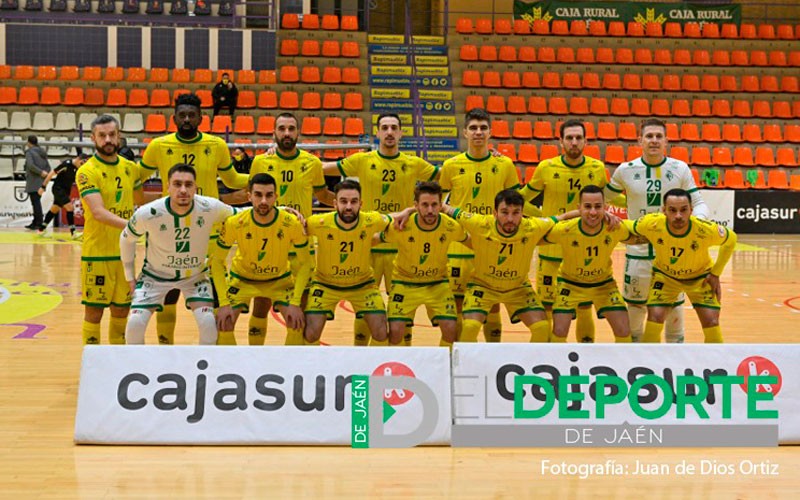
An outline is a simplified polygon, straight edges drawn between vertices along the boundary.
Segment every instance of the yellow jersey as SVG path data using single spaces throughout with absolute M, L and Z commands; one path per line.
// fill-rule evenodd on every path
M 654 250 L 653 270 L 678 280 L 690 280 L 705 276 L 710 272 L 719 276 L 732 254 L 736 244 L 736 234 L 731 230 L 714 222 L 690 216 L 688 231 L 683 235 L 673 235 L 668 227 L 666 216 L 661 213 L 652 213 L 644 216 L 635 221 L 624 221 L 631 231 L 648 239 Z M 712 262 L 708 249 L 714 246 L 721 246 L 716 263 Z
M 578 208 L 580 190 L 586 185 L 595 185 L 601 188 L 605 187 L 607 180 L 605 166 L 600 160 L 585 156 L 582 163 L 576 166 L 571 166 L 564 162 L 563 155 L 543 161 L 539 163 L 530 182 L 520 190 L 527 201 L 531 201 L 543 192 L 543 197 L 541 210 L 544 216 L 556 216 Z M 540 259 L 557 261 L 561 260 L 561 247 L 554 245 L 544 245 L 539 250 Z
M 332 288 L 341 289 L 358 288 L 374 281 L 370 250 L 374 233 L 383 231 L 391 220 L 389 217 L 373 211 L 361 211 L 355 226 L 347 230 L 340 226 L 337 212 L 313 215 L 307 221 L 307 234 L 317 238 L 318 246 L 316 253 L 317 259 L 313 281 Z
M 481 159 L 477 159 L 464 152 L 445 161 L 442 167 L 439 182 L 445 192 L 449 193 L 447 203 L 456 208 L 476 214 L 491 215 L 494 210 L 494 199 L 499 192 L 506 189 L 519 187 L 519 180 L 516 167 L 508 157 L 502 156 L 497 157 L 490 155 Z M 470 258 L 473 254 L 472 250 L 463 245 L 456 243 L 451 245 L 449 253 L 451 257 L 463 257 Z
M 312 214 L 313 195 L 315 191 L 326 187 L 321 160 L 309 152 L 298 149 L 296 155 L 289 157 L 284 156 L 277 152 L 273 155 L 259 155 L 253 161 L 250 172 L 250 178 L 259 173 L 265 173 L 270 175 L 276 180 L 277 198 L 278 204 L 291 207 L 300 212 L 305 218 L 309 218 Z
M 599 284 L 613 278 L 612 253 L 618 242 L 626 240 L 631 236 L 631 232 L 623 225 L 618 226 L 614 231 L 609 231 L 604 222 L 597 234 L 589 234 L 583 231 L 581 218 L 577 218 L 566 221 L 558 222 L 545 237 L 544 241 L 551 243 L 562 251 L 563 257 L 559 271 L 559 276 L 568 282 L 581 285 L 592 284 Z
M 162 195 L 166 197 L 168 188 L 168 172 L 175 164 L 184 163 L 192 165 L 196 171 L 197 194 L 219 199 L 217 183 L 218 174 L 225 185 L 233 189 L 241 189 L 246 187 L 248 178 L 246 174 L 238 174 L 233 167 L 232 160 L 227 146 L 224 140 L 218 137 L 198 132 L 197 137 L 191 140 L 184 140 L 176 133 L 170 134 L 153 139 L 147 147 L 140 163 L 140 180 L 145 181 L 157 171 L 162 181 Z
M 535 247 L 556 222 L 556 218 L 523 218 L 517 231 L 511 235 L 505 235 L 498 232 L 496 218 L 492 215 L 482 215 L 456 210 L 455 218 L 471 235 L 475 251 L 474 270 L 471 281 L 482 286 L 501 292 L 517 288 L 529 282 L 528 276 Z
M 440 214 L 438 222 L 434 228 L 427 230 L 420 227 L 418 222 L 419 214 L 415 213 L 403 231 L 399 231 L 391 226 L 381 233 L 381 241 L 397 245 L 399 252 L 395 258 L 392 283 L 418 285 L 431 285 L 448 281 L 447 262 L 447 247 L 452 242 L 464 242 L 467 238 L 466 233 L 458 223 L 445 214 Z
M 119 156 L 114 163 L 108 163 L 95 154 L 76 171 L 76 182 L 81 199 L 93 193 L 99 193 L 102 198 L 104 207 L 112 213 L 124 219 L 131 219 L 134 209 L 133 190 L 138 177 L 137 164 Z M 86 203 L 83 204 L 84 228 L 81 260 L 85 261 L 120 260 L 120 236 L 122 229 L 98 222 Z
M 418 181 L 432 181 L 438 173 L 438 169 L 421 158 L 400 153 L 391 157 L 381 155 L 379 151 L 375 150 L 370 152 L 360 152 L 338 161 L 337 165 L 341 174 L 346 177 L 358 177 L 362 191 L 361 195 L 364 211 L 375 211 L 385 214 L 397 212 L 414 205 L 414 187 Z

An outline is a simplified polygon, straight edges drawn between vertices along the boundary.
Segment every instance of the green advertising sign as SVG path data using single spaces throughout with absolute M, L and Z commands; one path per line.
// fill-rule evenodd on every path
M 633 21 L 643 24 L 654 22 L 661 24 L 668 22 L 677 22 L 682 24 L 691 22 L 702 23 L 732 23 L 737 25 L 741 24 L 741 5 L 709 5 L 685 3 L 596 2 L 576 2 L 552 0 L 529 2 L 514 0 L 514 19 L 522 19 L 532 22 L 541 19 L 551 21 L 555 19 L 571 21 L 576 19 L 589 21 L 596 20 L 629 22 Z

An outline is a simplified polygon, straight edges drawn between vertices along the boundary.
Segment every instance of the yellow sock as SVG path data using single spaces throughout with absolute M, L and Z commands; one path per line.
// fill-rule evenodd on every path
M 82 336 L 84 345 L 96 344 L 100 344 L 100 340 L 101 326 L 99 323 L 90 323 L 84 320 L 82 327 Z
M 632 343 L 632 335 L 628 335 L 623 337 L 617 336 L 615 336 L 615 343 Z
M 555 335 L 551 330 L 549 333 L 549 342 L 552 343 L 566 343 L 567 341 L 567 336 L 563 337 Z
M 267 332 L 268 317 L 261 318 L 251 315 L 248 322 L 248 341 L 249 345 L 264 345 Z
M 460 341 L 463 328 L 463 317 L 459 314 L 458 313 L 456 320 L 456 341 Z
M 483 327 L 485 341 L 494 343 L 501 342 L 502 334 L 502 320 L 499 311 L 495 313 L 490 312 L 487 317 Z
M 159 344 L 172 345 L 174 344 L 174 336 L 176 320 L 176 304 L 167 304 L 163 306 L 163 311 L 156 313 L 156 326 Z
M 304 345 L 303 330 L 299 329 L 295 329 L 287 328 L 286 338 L 285 341 L 285 345 Z
M 380 341 L 370 338 L 369 342 L 369 346 L 372 347 L 385 347 L 389 346 L 388 336 L 386 340 Z
M 546 320 L 540 320 L 530 325 L 528 328 L 531 333 L 530 342 L 543 343 L 548 342 L 549 335 L 551 330 L 549 322 Z
M 412 344 L 413 333 L 412 326 L 410 325 L 406 325 L 402 343 L 402 345 L 407 346 L 411 346 Z
M 595 323 L 593 315 L 593 311 L 591 307 L 587 308 L 578 308 L 576 316 L 576 340 L 581 343 L 595 343 Z
M 643 343 L 661 343 L 661 334 L 663 327 L 663 323 L 658 323 L 647 321 L 645 327 L 645 329 L 642 340 Z
M 366 322 L 363 318 L 356 318 L 354 321 L 354 346 L 366 346 L 370 344 L 371 332 Z
M 217 344 L 215 345 L 237 345 L 235 336 L 234 331 L 224 331 L 220 330 L 218 333 Z
M 123 345 L 126 343 L 125 338 L 125 333 L 127 322 L 127 317 L 123 317 L 121 318 L 110 316 L 109 321 L 109 343 L 115 345 Z
M 479 321 L 471 319 L 463 319 L 463 325 L 460 340 L 462 342 L 477 342 L 480 329 L 482 325 Z
M 439 347 L 448 347 L 451 351 L 452 349 L 453 343 L 445 341 L 444 339 L 440 339 Z
M 703 331 L 705 339 L 705 343 L 724 343 L 721 331 L 721 327 L 718 325 L 714 327 L 703 328 Z

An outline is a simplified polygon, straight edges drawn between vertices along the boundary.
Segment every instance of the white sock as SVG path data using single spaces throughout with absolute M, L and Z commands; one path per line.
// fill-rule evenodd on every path
M 127 344 L 145 344 L 144 339 L 147 326 L 153 314 L 153 309 L 135 308 L 130 310 L 125 332 L 125 339 Z
M 646 306 L 640 305 L 628 304 L 628 310 L 631 333 L 633 342 L 640 342 L 644 332 L 644 326 L 647 313 Z
M 684 309 L 683 305 L 679 305 L 672 308 L 667 314 L 665 320 L 665 338 L 667 343 L 684 343 Z
M 218 333 L 213 308 L 208 306 L 203 306 L 192 310 L 199 329 L 199 345 L 216 345 Z

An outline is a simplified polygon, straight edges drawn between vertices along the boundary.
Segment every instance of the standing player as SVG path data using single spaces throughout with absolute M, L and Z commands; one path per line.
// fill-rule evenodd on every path
M 318 243 L 316 267 L 306 310 L 305 342 L 318 343 L 327 319 L 333 319 L 336 305 L 344 299 L 350 302 L 357 317 L 366 320 L 374 345 L 387 345 L 386 311 L 382 296 L 375 283 L 374 272 L 370 264 L 370 251 L 373 234 L 384 230 L 392 218 L 373 211 L 361 211 L 361 187 L 357 181 L 345 180 L 335 186 L 335 212 L 314 215 L 307 220 L 307 234 L 317 238 Z
M 174 288 L 183 292 L 187 306 L 191 309 L 198 325 L 200 345 L 215 345 L 217 340 L 216 322 L 213 310 L 213 289 L 207 274 L 206 260 L 210 236 L 215 224 L 220 223 L 234 213 L 234 209 L 214 198 L 197 195 L 195 170 L 190 164 L 178 163 L 169 170 L 167 176 L 168 196 L 149 203 L 137 209 L 120 236 L 118 243 L 120 248 L 125 277 L 129 284 L 133 299 L 126 331 L 127 344 L 143 344 L 147 325 L 154 311 L 162 307 L 167 296 Z M 135 278 L 135 253 L 137 240 L 142 236 L 146 236 L 146 252 L 143 266 L 139 279 Z
M 733 231 L 715 223 L 692 216 L 692 195 L 684 189 L 672 189 L 664 194 L 663 213 L 648 214 L 635 221 L 628 221 L 628 225 L 634 233 L 644 236 L 650 241 L 654 250 L 653 271 L 647 302 L 648 318 L 643 338 L 643 342 L 660 342 L 662 330 L 670 307 L 677 302 L 683 293 L 688 296 L 701 323 L 706 343 L 721 343 L 723 339 L 719 324 L 721 292 L 720 275 L 735 249 L 737 237 Z M 708 249 L 719 244 L 720 248 L 716 262 L 712 262 Z
M 574 213 L 547 218 L 523 218 L 524 197 L 514 189 L 502 190 L 495 196 L 494 215 L 475 214 L 445 205 L 445 211 L 456 219 L 469 233 L 474 244 L 474 270 L 469 281 L 463 306 L 463 328 L 459 340 L 465 342 L 476 342 L 478 334 L 492 307 L 504 304 L 512 323 L 522 321 L 531 332 L 530 342 L 547 342 L 550 330 L 543 307 L 531 285 L 528 277 L 534 249 L 541 239 L 559 220 L 574 216 Z
M 157 172 L 162 180 L 162 195 L 166 197 L 168 190 L 165 180 L 171 167 L 178 163 L 190 164 L 196 171 L 196 187 L 198 194 L 218 199 L 217 175 L 228 188 L 239 189 L 247 187 L 248 175 L 235 172 L 226 142 L 218 137 L 201 133 L 198 129 L 202 120 L 201 100 L 194 94 L 182 94 L 176 98 L 173 118 L 178 132 L 153 139 L 144 152 L 141 162 L 141 181 L 145 180 Z M 163 310 L 157 316 L 157 331 L 160 344 L 173 344 L 177 301 L 179 293 L 175 290 L 167 294 Z M 210 236 L 216 239 L 216 231 Z
M 515 165 L 509 158 L 502 156 L 493 156 L 489 151 L 490 127 L 490 117 L 484 109 L 475 108 L 466 113 L 463 133 L 467 141 L 468 150 L 444 162 L 439 181 L 444 191 L 449 193 L 448 204 L 463 211 L 484 215 L 490 215 L 495 207 L 495 196 L 502 190 L 520 187 Z M 450 279 L 459 313 L 462 309 L 463 301 L 472 272 L 474 255 L 471 249 L 459 243 L 452 243 L 449 252 Z M 487 342 L 500 342 L 502 333 L 502 325 L 499 313 L 499 306 L 495 306 L 489 314 L 484 327 L 484 335 Z
M 402 341 L 406 325 L 412 324 L 418 307 L 425 303 L 430 321 L 441 330 L 440 346 L 451 346 L 456 338 L 456 311 L 454 298 L 448 282 L 447 263 L 447 249 L 450 242 L 467 243 L 468 237 L 459 224 L 446 215 L 440 214 L 442 189 L 436 182 L 422 182 L 416 186 L 414 193 L 416 214 L 412 215 L 404 231 L 399 231 L 391 226 L 379 235 L 378 241 L 396 244 L 398 251 L 394 264 L 394 271 L 389 298 L 388 312 L 390 345 L 397 345 Z
M 581 217 L 558 223 L 545 237 L 543 241 L 556 244 L 562 256 L 557 279 L 558 284 L 553 307 L 553 329 L 550 342 L 565 342 L 572 320 L 581 304 L 593 304 L 597 310 L 597 317 L 607 319 L 614 333 L 616 343 L 631 342 L 627 310 L 614 278 L 611 255 L 618 242 L 632 240 L 631 232 L 621 225 L 609 230 L 604 221 L 604 203 L 603 188 L 590 184 L 580 189 L 578 209 Z
M 404 154 L 399 151 L 400 141 L 402 137 L 402 126 L 399 116 L 393 113 L 382 113 L 377 120 L 377 135 L 379 142 L 378 149 L 368 152 L 360 152 L 336 162 L 329 162 L 324 164 L 325 173 L 329 175 L 341 175 L 345 177 L 357 177 L 362 187 L 362 198 L 365 210 L 388 214 L 406 209 L 414 204 L 414 187 L 417 182 L 434 180 L 438 174 L 438 169 L 421 158 Z M 382 279 L 388 293 L 391 287 L 393 262 L 397 253 L 397 248 L 394 244 L 385 243 L 372 248 L 372 266 L 375 272 L 376 284 L 379 288 Z M 368 330 L 364 321 L 356 320 L 354 327 L 356 345 L 366 345 L 368 338 Z M 411 345 L 411 329 L 409 325 L 404 338 L 405 345 Z
M 110 308 L 109 339 L 110 344 L 124 344 L 126 324 L 131 301 L 131 296 L 120 259 L 119 237 L 134 209 L 133 190 L 136 183 L 137 165 L 117 155 L 119 143 L 119 121 L 108 115 L 100 115 L 91 123 L 91 137 L 97 152 L 77 170 L 76 179 L 85 219 L 81 261 L 82 303 L 85 307 L 82 335 L 84 344 L 100 344 L 100 324 L 105 307 Z
M 219 344 L 235 345 L 234 327 L 241 311 L 247 312 L 251 298 L 262 298 L 266 304 L 266 313 L 272 303 L 284 317 L 287 328 L 286 345 L 303 345 L 304 314 L 300 306 L 304 290 L 313 269 L 313 261 L 302 225 L 295 216 L 275 207 L 276 197 L 276 181 L 270 174 L 259 173 L 252 177 L 249 182 L 248 196 L 253 206 L 227 219 L 222 226 L 216 244 L 211 253 L 211 270 L 215 283 L 225 283 L 226 259 L 231 247 L 238 244 L 231 266 L 225 293 L 219 295 L 220 307 L 217 314 L 219 331 Z M 264 345 L 266 335 L 253 335 L 252 327 L 248 332 L 249 345 Z M 290 253 L 297 252 L 294 261 L 298 266 L 297 279 L 293 281 L 289 267 Z
M 560 141 L 564 152 L 561 156 L 545 160 L 539 163 L 530 182 L 520 191 L 529 202 L 542 193 L 542 215 L 547 216 L 555 216 L 577 208 L 579 203 L 578 193 L 584 186 L 593 185 L 603 188 L 606 183 L 606 173 L 604 164 L 599 160 L 583 155 L 586 142 L 583 121 L 572 119 L 563 123 L 560 129 Z M 551 313 L 553 305 L 556 301 L 557 277 L 562 258 L 561 246 L 556 245 L 545 245 L 539 248 L 539 257 L 537 275 L 537 293 L 547 311 Z M 595 327 L 590 304 L 580 304 L 577 313 L 576 336 L 579 342 L 594 342 L 595 334 Z
M 663 196 L 669 189 L 682 188 L 690 194 L 695 216 L 703 218 L 708 218 L 708 209 L 697 188 L 690 170 L 685 162 L 665 156 L 667 141 L 665 123 L 659 119 L 652 118 L 642 121 L 639 140 L 643 151 L 642 157 L 618 166 L 606 187 L 606 200 L 611 199 L 624 192 L 627 199 L 627 210 L 629 219 L 634 219 L 660 210 Z M 651 243 L 627 246 L 623 295 L 628 306 L 631 331 L 634 342 L 638 342 L 643 333 L 646 312 L 647 292 L 650 286 L 654 253 Z M 684 342 L 683 306 L 683 296 L 671 307 L 666 319 L 666 342 Z
M 40 233 L 42 233 L 53 219 L 59 214 L 63 207 L 66 211 L 66 216 L 72 238 L 76 236 L 74 218 L 73 203 L 70 195 L 72 187 L 75 181 L 77 171 L 91 156 L 84 154 L 80 154 L 73 159 L 62 162 L 56 168 L 49 172 L 40 189 L 40 196 L 43 195 L 49 181 L 55 176 L 52 189 L 54 199 L 53 203 L 45 217 Z

